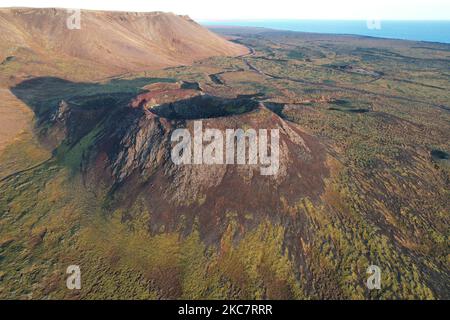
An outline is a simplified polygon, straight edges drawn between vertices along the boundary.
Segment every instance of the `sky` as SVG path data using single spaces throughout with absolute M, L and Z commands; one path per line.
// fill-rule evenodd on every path
M 227 20 L 289 19 L 319 19 L 342 20 L 365 20 L 369 19 L 380 20 L 450 20 L 450 0 L 165 0 L 164 0 L 0 0 L 0 7 L 51 7 L 130 11 L 163 11 L 186 15 L 198 21 Z

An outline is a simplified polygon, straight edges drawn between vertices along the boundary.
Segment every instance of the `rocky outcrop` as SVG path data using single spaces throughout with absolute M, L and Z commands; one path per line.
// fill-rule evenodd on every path
M 65 124 L 67 120 L 70 116 L 70 110 L 69 106 L 67 102 L 63 100 L 62 99 L 59 103 L 57 108 L 53 115 L 52 115 L 50 120 L 54 123 L 58 122 L 62 124 Z

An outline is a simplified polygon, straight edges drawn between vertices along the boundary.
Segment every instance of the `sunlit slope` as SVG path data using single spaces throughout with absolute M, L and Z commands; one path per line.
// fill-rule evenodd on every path
M 80 29 L 69 29 L 66 24 L 72 13 L 64 9 L 14 9 L 0 9 L 0 58 L 3 62 L 1 69 L 13 63 L 15 69 L 7 73 L 18 77 L 17 71 L 43 75 L 53 74 L 57 71 L 68 71 L 68 77 L 72 73 L 94 71 L 98 74 L 114 74 L 139 70 L 157 69 L 170 66 L 189 64 L 196 60 L 212 56 L 239 55 L 246 52 L 246 48 L 230 42 L 199 25 L 188 17 L 167 13 L 156 12 L 152 13 L 137 13 L 90 11 L 82 11 L 80 18 Z M 30 68 L 24 70 L 22 63 L 28 63 Z

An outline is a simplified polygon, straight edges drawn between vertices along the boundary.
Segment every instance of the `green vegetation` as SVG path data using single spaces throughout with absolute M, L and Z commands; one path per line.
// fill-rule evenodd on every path
M 0 186 L 2 193 L 8 196 L 1 200 L 1 226 L 0 251 L 2 271 L 2 285 L 0 293 L 4 298 L 104 298 L 108 299 L 201 298 L 300 298 L 305 296 L 295 279 L 294 267 L 283 250 L 283 228 L 267 222 L 244 236 L 239 242 L 234 241 L 237 225 L 232 220 L 218 248 L 205 246 L 195 230 L 185 238 L 176 232 L 150 235 L 146 227 L 152 220 L 151 212 L 139 201 L 127 212 L 133 216 L 133 220 L 123 223 L 123 209 L 110 213 L 98 206 L 102 197 L 97 189 L 97 197 L 84 188 L 81 181 L 68 174 L 67 170 L 55 165 L 48 164 Z M 65 265 L 78 264 L 83 271 L 83 289 L 75 295 L 65 288 Z M 27 274 L 23 278 L 17 274 Z

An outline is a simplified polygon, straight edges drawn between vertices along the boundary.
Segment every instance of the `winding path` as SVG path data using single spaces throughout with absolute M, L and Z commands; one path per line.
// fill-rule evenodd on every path
M 331 89 L 335 89 L 348 91 L 362 94 L 379 96 L 381 97 L 400 100 L 417 103 L 419 103 L 435 107 L 441 108 L 441 105 L 428 102 L 428 101 L 419 100 L 395 95 L 378 93 L 364 89 L 353 88 L 349 87 L 308 81 L 301 79 L 279 76 L 272 74 L 266 72 L 260 69 L 251 63 L 246 57 L 255 55 L 255 50 L 252 48 L 251 53 L 241 57 L 243 62 L 246 64 L 249 69 L 268 78 L 278 80 L 283 80 L 300 83 L 308 85 Z M 407 80 L 395 79 L 391 79 L 397 81 L 403 81 L 409 83 L 415 83 Z M 379 80 L 379 78 L 372 80 L 373 81 Z M 443 89 L 439 87 L 435 87 L 433 88 Z M 246 45 L 250 49 L 251 47 Z

